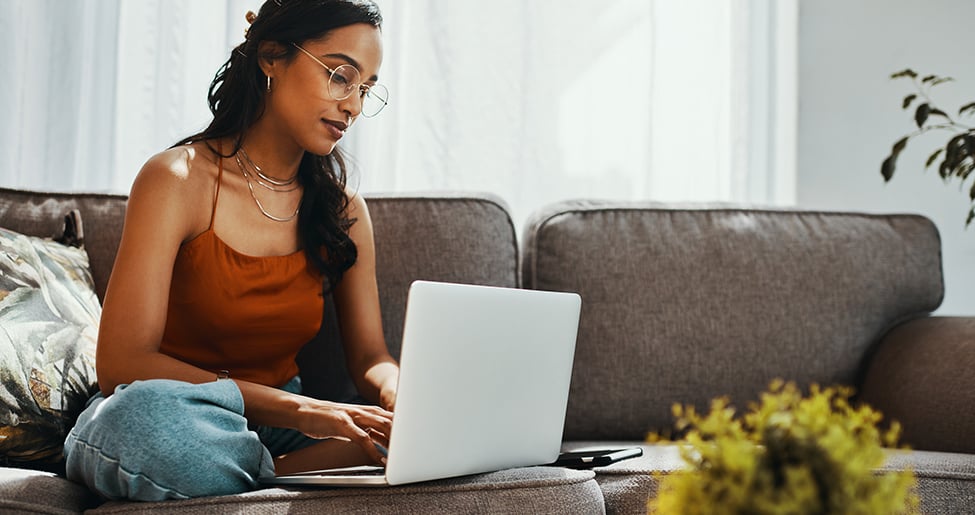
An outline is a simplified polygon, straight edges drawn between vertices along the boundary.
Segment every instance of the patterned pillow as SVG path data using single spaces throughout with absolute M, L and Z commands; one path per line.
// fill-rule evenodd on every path
M 0 464 L 37 468 L 61 461 L 64 437 L 88 399 L 97 389 L 95 370 L 95 347 L 101 308 L 95 292 L 87 255 L 83 248 L 77 248 L 48 239 L 27 236 L 0 228 L 0 385 Z

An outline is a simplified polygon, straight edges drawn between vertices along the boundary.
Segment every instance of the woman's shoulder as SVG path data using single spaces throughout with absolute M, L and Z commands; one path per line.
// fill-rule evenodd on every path
M 164 150 L 148 159 L 135 179 L 129 197 L 129 208 L 151 214 L 152 223 L 164 222 L 179 229 L 181 237 L 185 239 L 205 229 L 209 222 L 215 187 L 218 173 L 216 153 L 203 143 L 193 143 Z
M 149 183 L 156 187 L 163 187 L 189 192 L 198 191 L 200 187 L 206 184 L 211 184 L 216 180 L 217 172 L 217 154 L 202 141 L 190 144 L 173 147 L 158 153 L 148 159 L 140 171 L 136 179 L 136 184 L 143 183 Z

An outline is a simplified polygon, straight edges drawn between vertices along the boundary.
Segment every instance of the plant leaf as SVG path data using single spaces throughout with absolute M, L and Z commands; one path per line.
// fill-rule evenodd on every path
M 943 179 L 947 180 L 949 176 L 950 168 L 947 160 L 944 160 L 939 167 L 939 176 Z
M 895 169 L 897 156 L 892 154 L 883 161 L 881 169 L 881 173 L 886 183 L 890 181 L 893 175 Z
M 950 82 L 954 81 L 954 79 L 950 77 L 945 77 L 941 78 L 937 78 L 932 81 L 930 85 L 933 87 L 946 82 Z
M 939 78 L 935 75 L 927 75 L 921 80 L 922 84 L 930 82 L 935 80 Z
M 963 106 L 959 109 L 959 115 L 963 115 L 967 111 L 971 111 L 975 112 L 975 102 L 970 103 Z
M 975 202 L 975 183 L 973 183 L 973 185 L 970 191 L 969 196 L 971 201 Z M 971 168 L 969 168 L 969 171 L 971 171 Z
M 910 136 L 906 136 L 895 142 L 892 148 L 892 155 L 899 155 L 905 148 Z
M 910 94 L 905 97 L 902 104 L 902 109 L 907 109 L 910 105 L 916 98 L 918 94 Z M 975 103 L 973 103 L 973 106 L 975 106 Z
M 895 73 L 890 76 L 891 79 L 895 79 L 904 77 L 917 78 L 917 73 L 910 69 L 906 69 L 899 72 Z
M 915 114 L 915 121 L 918 127 L 921 128 L 927 119 L 929 115 L 931 109 L 929 103 L 924 103 L 917 107 Z
M 891 155 L 882 162 L 881 173 L 887 183 L 892 178 L 899 155 L 905 148 L 910 136 L 905 136 L 893 144 Z
M 939 109 L 935 108 L 931 108 L 929 111 L 929 114 L 934 115 L 938 115 L 950 120 L 950 117 L 943 111 Z
M 975 221 L 975 207 L 972 207 L 969 213 L 965 224 L 966 228 L 971 224 L 974 219 Z
M 925 169 L 928 169 L 937 159 L 941 155 L 944 150 L 943 148 L 938 148 L 935 152 L 931 154 L 927 160 L 925 165 Z

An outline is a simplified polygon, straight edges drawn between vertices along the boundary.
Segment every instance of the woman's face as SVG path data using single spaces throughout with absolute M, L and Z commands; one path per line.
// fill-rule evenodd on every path
M 362 111 L 361 98 L 357 87 L 346 99 L 336 100 L 329 92 L 330 71 L 300 50 L 294 48 L 296 55 L 290 62 L 279 60 L 271 64 L 267 72 L 272 79 L 271 90 L 267 95 L 266 116 L 282 131 L 290 135 L 297 145 L 306 151 L 319 155 L 328 155 Z M 368 86 L 377 82 L 382 58 L 381 31 L 375 27 L 367 24 L 355 24 L 333 30 L 322 39 L 303 42 L 300 47 L 333 70 L 342 65 L 350 65 L 358 70 L 360 82 Z

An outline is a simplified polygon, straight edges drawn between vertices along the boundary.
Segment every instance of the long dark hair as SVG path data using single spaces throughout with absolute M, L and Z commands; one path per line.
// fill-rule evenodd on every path
M 218 71 L 210 86 L 208 100 L 213 119 L 207 128 L 178 142 L 173 147 L 203 141 L 213 152 L 223 155 L 209 143 L 215 138 L 234 137 L 234 145 L 227 157 L 233 156 L 241 147 L 244 134 L 263 114 L 266 78 L 259 65 L 259 59 L 283 59 L 289 63 L 298 52 L 292 45 L 323 37 L 332 30 L 357 23 L 365 23 L 381 28 L 382 18 L 378 6 L 370 0 L 267 0 L 248 29 L 246 39 L 232 51 L 230 57 Z M 355 220 L 348 217 L 349 199 L 345 192 L 347 174 L 345 159 L 337 146 L 328 156 L 319 156 L 305 151 L 298 169 L 298 179 L 304 189 L 299 212 L 298 227 L 300 241 L 310 263 L 327 278 L 329 291 L 337 285 L 343 275 L 356 261 L 357 249 L 347 232 Z M 259 55 L 259 44 L 263 41 L 279 42 L 277 53 Z

